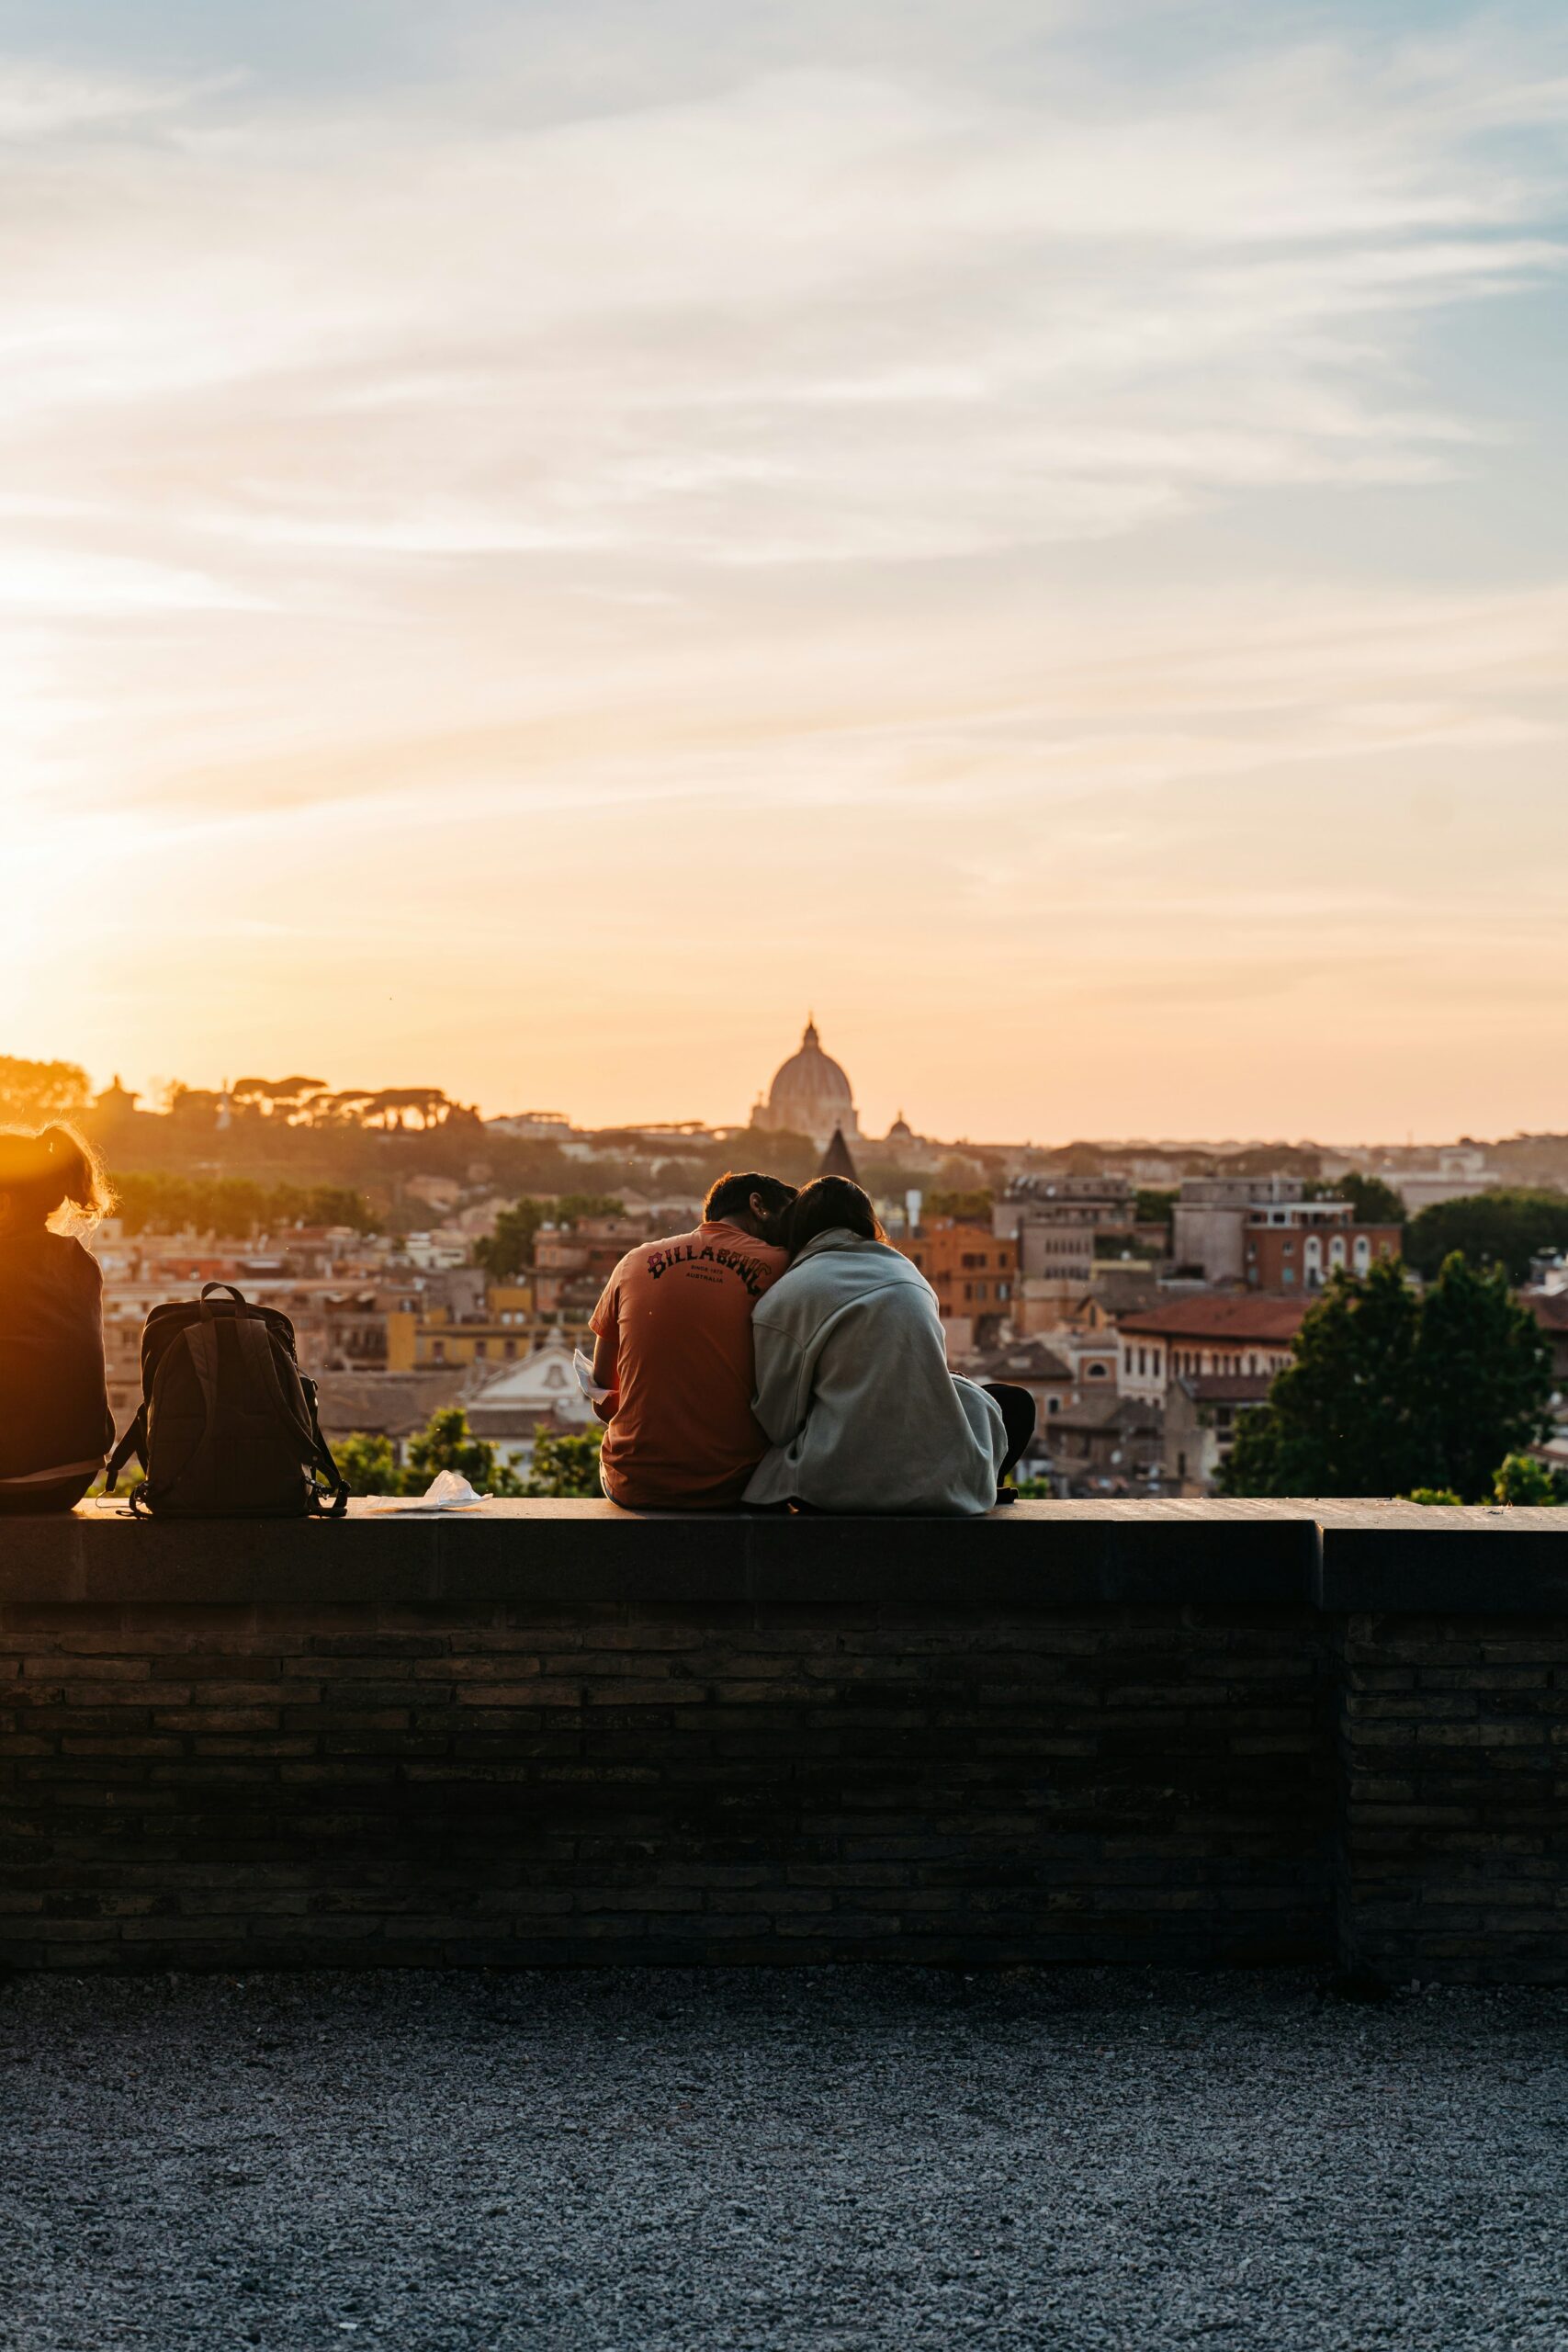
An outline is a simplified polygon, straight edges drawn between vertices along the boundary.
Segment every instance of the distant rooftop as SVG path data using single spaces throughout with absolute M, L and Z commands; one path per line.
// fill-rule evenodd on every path
M 1121 1319 L 1121 1331 L 1139 1336 L 1165 1336 L 1176 1339 L 1234 1339 L 1239 1340 L 1292 1340 L 1306 1314 L 1309 1301 L 1250 1294 L 1190 1296 L 1156 1308 L 1135 1312 Z

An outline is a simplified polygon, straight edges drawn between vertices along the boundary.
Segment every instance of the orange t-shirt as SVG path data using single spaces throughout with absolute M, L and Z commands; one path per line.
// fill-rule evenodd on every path
M 610 1277 L 591 1320 L 596 1337 L 615 1336 L 616 1407 L 602 1444 L 604 1482 L 612 1498 L 632 1509 L 723 1508 L 738 1500 L 769 1442 L 750 1409 L 754 1388 L 751 1310 L 789 1263 L 787 1253 L 726 1221 L 712 1221 L 685 1235 L 640 1246 L 625 1256 Z

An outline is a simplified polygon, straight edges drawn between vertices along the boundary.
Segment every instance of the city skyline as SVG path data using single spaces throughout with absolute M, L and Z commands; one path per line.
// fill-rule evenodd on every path
M 1548 483 L 1563 478 L 1562 293 L 1568 28 L 1545 6 L 1124 6 L 720 10 L 716 1 L 402 10 L 94 0 L 68 13 L 17 0 L 0 41 L 0 186 L 28 234 L 0 257 L 6 320 L 0 1044 L 138 1085 L 301 1066 L 380 1085 L 427 1073 L 491 1114 L 556 1103 L 581 1122 L 741 1118 L 812 1004 L 877 1134 L 898 1110 L 942 1136 L 1490 1135 L 1561 1126 L 1565 581 Z
M 1513 1130 L 1490 1136 L 1468 1129 L 1420 1135 L 1382 1130 L 1362 1134 L 1141 1129 L 1123 1133 L 1035 1130 L 1001 1133 L 948 1131 L 907 1117 L 904 1097 L 885 1115 L 866 1113 L 859 1087 L 851 1080 L 852 1116 L 847 1125 L 830 1114 L 814 1136 L 823 1145 L 832 1126 L 842 1125 L 856 1151 L 874 1156 L 880 1143 L 908 1141 L 980 1148 L 1055 1148 L 1073 1143 L 1095 1143 L 1109 1150 L 1194 1151 L 1259 1148 L 1353 1149 L 1382 1146 L 1400 1152 L 1498 1142 L 1524 1133 L 1562 1134 L 1563 1129 Z M 423 1093 L 442 1108 L 476 1112 L 487 1121 L 561 1120 L 569 1131 L 581 1135 L 699 1128 L 710 1133 L 755 1136 L 763 1156 L 770 1134 L 779 1129 L 813 1139 L 812 1119 L 765 1115 L 771 1083 L 765 1079 L 752 1090 L 752 1099 L 743 1113 L 705 1120 L 673 1110 L 637 1115 L 613 1113 L 605 1120 L 578 1116 L 570 1104 L 517 1100 L 499 1108 L 466 1102 L 427 1071 L 428 1088 L 394 1077 L 386 1086 L 412 1097 Z M 111 1072 L 85 1071 L 89 1099 L 128 1093 L 137 1111 L 161 1116 L 170 1109 L 173 1093 L 192 1084 L 186 1078 L 154 1078 L 148 1085 L 126 1084 L 127 1073 L 118 1068 Z M 195 1084 L 197 1093 L 236 1098 L 233 1115 L 254 1109 L 271 1081 L 227 1071 L 209 1086 Z M 320 1095 L 367 1104 L 384 1090 L 381 1081 L 343 1089 L 336 1074 L 321 1080 Z M 308 1098 L 279 1102 L 275 1116 L 312 1115 Z M 893 1098 L 881 1087 L 866 1098 L 875 1102 Z

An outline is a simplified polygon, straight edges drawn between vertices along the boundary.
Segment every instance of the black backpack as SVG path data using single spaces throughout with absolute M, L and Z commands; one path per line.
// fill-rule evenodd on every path
M 113 1493 L 120 1471 L 133 1453 L 147 1472 L 130 1495 L 133 1511 L 184 1518 L 342 1516 L 349 1491 L 319 1430 L 315 1384 L 299 1371 L 292 1321 L 278 1310 L 248 1303 L 232 1284 L 208 1283 L 198 1300 L 158 1305 L 147 1317 L 141 1341 L 142 1403 L 107 1464 L 107 1491 Z

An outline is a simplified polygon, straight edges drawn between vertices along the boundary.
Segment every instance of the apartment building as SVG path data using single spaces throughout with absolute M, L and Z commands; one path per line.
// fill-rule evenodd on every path
M 1271 1376 L 1290 1360 L 1294 1338 L 1307 1311 L 1307 1300 L 1248 1293 L 1208 1294 L 1192 1295 L 1126 1316 L 1117 1329 L 1118 1393 L 1149 1402 L 1162 1401 L 1172 1380 L 1181 1376 Z

